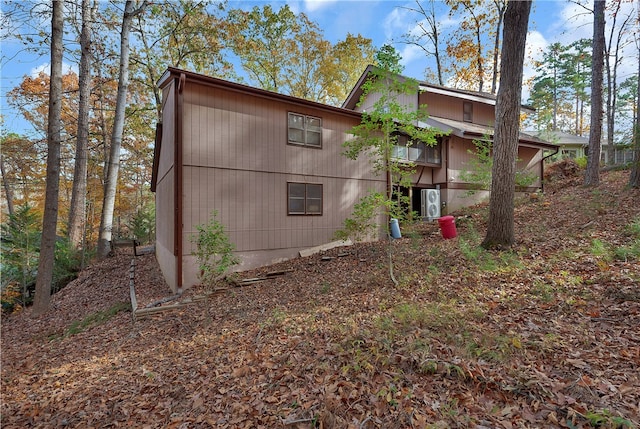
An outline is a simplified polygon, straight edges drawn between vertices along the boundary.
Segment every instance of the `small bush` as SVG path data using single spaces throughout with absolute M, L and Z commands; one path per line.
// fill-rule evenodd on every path
M 211 285 L 220 277 L 225 274 L 228 269 L 240 263 L 240 261 L 234 254 L 235 247 L 230 241 L 224 229 L 224 226 L 216 219 L 217 215 L 217 211 L 213 211 L 210 220 L 206 225 L 196 225 L 197 235 L 191 236 L 191 241 L 196 244 L 196 249 L 193 253 L 196 257 L 199 263 L 199 273 L 200 279 L 204 285 Z

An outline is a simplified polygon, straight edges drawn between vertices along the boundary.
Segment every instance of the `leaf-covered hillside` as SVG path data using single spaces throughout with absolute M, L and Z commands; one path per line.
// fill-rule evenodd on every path
M 398 288 L 388 280 L 385 243 L 365 244 L 343 248 L 242 274 L 241 278 L 259 277 L 270 270 L 286 273 L 259 283 L 229 289 L 210 298 L 134 322 L 128 309 L 130 255 L 122 254 L 88 268 L 78 279 L 53 297 L 54 310 L 38 319 L 31 318 L 28 310 L 2 319 L 2 428 L 96 427 L 205 428 L 538 428 L 639 427 L 640 410 L 640 191 L 624 189 L 629 172 L 603 172 L 601 185 L 596 190 L 580 187 L 581 177 L 557 170 L 543 197 L 518 200 L 516 211 L 518 246 L 513 253 L 489 253 L 477 247 L 484 234 L 486 206 L 455 213 L 459 238 L 443 241 L 435 223 L 424 224 L 394 243 Z M 137 257 L 135 285 L 141 307 L 170 294 L 151 255 Z M 191 290 L 186 295 L 202 294 L 203 290 Z

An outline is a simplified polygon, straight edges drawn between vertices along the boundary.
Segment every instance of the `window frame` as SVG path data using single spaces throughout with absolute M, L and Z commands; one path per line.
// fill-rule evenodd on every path
M 317 149 L 322 149 L 323 145 L 323 121 L 321 117 L 299 113 L 297 112 L 289 111 L 287 114 L 287 144 Z M 303 117 L 303 127 L 292 127 L 291 122 L 292 115 L 293 116 Z M 297 140 L 292 139 L 292 129 L 301 131 L 304 139 L 302 142 Z M 310 143 L 309 134 L 319 134 L 319 144 Z M 319 123 L 318 127 L 308 123 L 313 120 L 317 120 Z M 318 128 L 316 129 L 311 129 L 311 127 Z
M 463 101 L 463 122 L 467 122 L 472 123 L 473 121 L 473 103 L 470 101 Z
M 439 137 L 436 144 L 432 146 L 420 141 L 418 142 L 411 142 L 408 136 L 402 134 L 398 135 L 391 155 L 393 160 L 400 162 L 410 162 L 417 165 L 436 166 L 442 166 L 442 141 Z M 420 150 L 420 145 L 422 145 L 422 151 L 420 159 L 411 159 L 411 149 Z M 434 158 L 429 158 L 429 151 L 437 151 L 439 155 L 439 162 L 433 162 Z M 399 153 L 404 153 L 403 157 L 398 156 Z M 406 142 L 403 145 L 402 142 Z
M 324 194 L 323 183 L 290 182 L 287 182 L 287 216 L 323 216 Z M 292 210 L 292 197 L 300 201 L 301 196 L 292 196 L 292 192 L 291 185 L 304 185 L 304 196 L 302 198 L 304 209 L 301 211 L 296 211 Z M 315 201 L 319 199 L 319 211 L 310 211 L 309 209 L 310 201 Z M 319 197 L 313 195 L 309 196 L 310 192 L 309 187 L 319 187 L 320 194 Z

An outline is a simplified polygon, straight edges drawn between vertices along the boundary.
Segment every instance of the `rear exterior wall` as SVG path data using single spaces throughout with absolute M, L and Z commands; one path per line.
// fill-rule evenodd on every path
M 348 130 L 359 123 L 359 118 L 328 110 L 316 109 L 305 104 L 265 98 L 239 92 L 187 82 L 184 92 L 183 139 L 183 234 L 184 286 L 189 287 L 197 282 L 196 262 L 191 254 L 194 248 L 192 241 L 197 225 L 206 223 L 215 210 L 243 262 L 237 269 L 244 270 L 296 256 L 299 250 L 331 242 L 335 233 L 351 213 L 355 203 L 369 191 L 385 190 L 385 178 L 374 175 L 366 158 L 353 161 L 341 155 L 343 142 L 349 137 Z M 322 215 L 289 215 L 287 208 L 287 186 L 289 182 L 322 184 L 323 202 Z M 322 118 L 322 149 L 288 144 L 288 112 Z

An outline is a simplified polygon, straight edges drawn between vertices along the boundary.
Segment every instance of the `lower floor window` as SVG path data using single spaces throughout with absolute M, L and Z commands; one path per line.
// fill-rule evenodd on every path
M 287 196 L 288 194 L 288 214 L 293 215 L 322 215 L 323 197 L 323 193 L 322 184 L 296 183 L 292 182 L 288 184 Z

